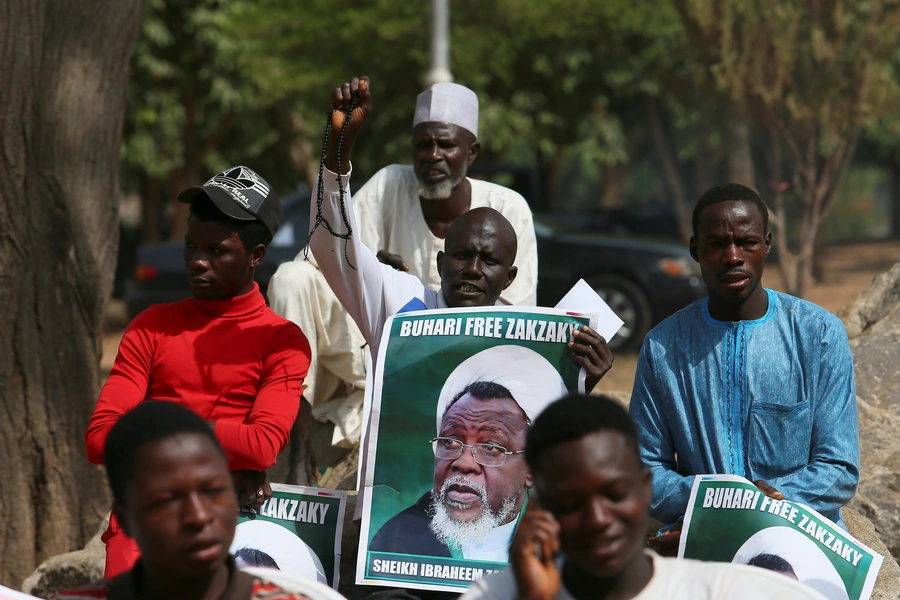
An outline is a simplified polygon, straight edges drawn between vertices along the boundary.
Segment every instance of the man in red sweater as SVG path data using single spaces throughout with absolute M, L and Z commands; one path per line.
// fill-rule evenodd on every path
M 286 444 L 298 411 L 302 388 L 310 360 L 310 347 L 299 327 L 269 310 L 253 276 L 282 220 L 281 204 L 265 180 L 249 168 L 237 166 L 215 176 L 204 185 L 185 189 L 177 199 L 192 206 L 184 246 L 185 266 L 194 297 L 180 302 L 152 306 L 136 316 L 125 332 L 110 376 L 102 389 L 86 434 L 87 456 L 93 464 L 102 464 L 106 436 L 119 418 L 145 399 L 171 401 L 185 406 L 206 419 L 226 453 L 241 506 L 258 506 L 272 494 L 265 474 Z M 103 539 L 107 546 L 106 578 L 111 578 L 132 568 L 139 555 L 135 541 L 123 533 L 113 516 Z

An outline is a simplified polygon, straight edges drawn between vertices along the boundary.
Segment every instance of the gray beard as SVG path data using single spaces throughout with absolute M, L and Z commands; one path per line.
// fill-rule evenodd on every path
M 462 548 L 468 546 L 476 545 L 485 541 L 492 530 L 506 523 L 515 510 L 516 497 L 507 497 L 498 511 L 494 512 L 489 506 L 487 492 L 484 486 L 467 477 L 457 475 L 445 481 L 439 493 L 433 495 L 430 511 L 433 516 L 430 522 L 430 528 L 440 542 L 450 547 Z M 461 521 L 453 519 L 447 511 L 447 505 L 460 510 L 468 506 L 445 499 L 448 487 L 454 484 L 461 484 L 475 489 L 481 499 L 482 513 L 473 521 Z
M 428 200 L 446 200 L 450 198 L 453 190 L 466 176 L 465 169 L 462 174 L 457 175 L 451 174 L 444 180 L 436 184 L 431 185 L 424 183 L 417 173 L 417 178 L 419 183 L 418 194 L 420 198 Z

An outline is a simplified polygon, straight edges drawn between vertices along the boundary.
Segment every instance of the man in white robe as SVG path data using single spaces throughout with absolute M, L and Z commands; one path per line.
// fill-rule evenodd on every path
M 518 240 L 516 263 L 519 275 L 500 297 L 504 303 L 529 306 L 536 304 L 537 250 L 531 212 L 525 200 L 517 193 L 502 186 L 466 177 L 467 170 L 478 155 L 478 100 L 473 91 L 456 84 L 438 84 L 419 95 L 413 125 L 413 165 L 391 165 L 378 172 L 353 196 L 359 229 L 353 234 L 385 264 L 418 277 L 429 289 L 438 290 L 441 282 L 436 265 L 437 253 L 443 249 L 447 228 L 459 215 L 473 208 L 490 207 L 502 213 L 515 229 Z M 296 323 L 306 332 L 314 351 L 303 396 L 311 405 L 314 418 L 336 424 L 332 444 L 347 446 L 358 444 L 361 431 L 363 392 L 370 357 L 364 339 L 323 278 L 315 261 L 301 253 L 293 262 L 282 264 L 269 282 L 268 297 L 272 310 Z

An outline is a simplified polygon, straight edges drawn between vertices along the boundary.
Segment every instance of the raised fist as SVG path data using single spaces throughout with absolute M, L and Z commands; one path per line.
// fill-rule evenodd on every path
M 334 90 L 331 99 L 334 110 L 331 117 L 331 129 L 326 160 L 326 166 L 333 171 L 337 169 L 338 146 L 344 124 L 354 97 L 358 92 L 358 98 L 350 116 L 346 131 L 343 132 L 343 145 L 340 149 L 341 159 L 341 170 L 347 172 L 353 147 L 358 136 L 365 122 L 372 111 L 372 106 L 369 77 L 364 76 L 360 78 L 354 78 Z

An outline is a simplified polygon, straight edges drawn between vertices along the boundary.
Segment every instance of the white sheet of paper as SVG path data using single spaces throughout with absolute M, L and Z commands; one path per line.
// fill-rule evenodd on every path
M 624 323 L 613 311 L 591 286 L 581 278 L 573 287 L 560 301 L 555 308 L 581 312 L 596 312 L 599 316 L 597 331 L 607 342 L 617 333 Z

